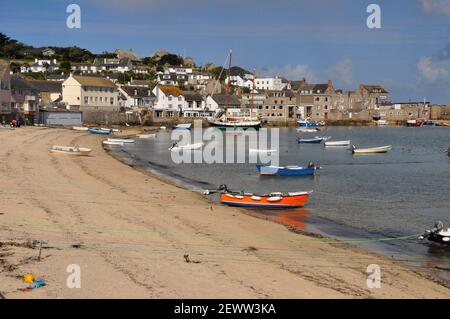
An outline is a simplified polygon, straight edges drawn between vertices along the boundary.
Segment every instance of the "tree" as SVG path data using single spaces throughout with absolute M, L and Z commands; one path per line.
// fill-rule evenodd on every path
M 160 62 L 163 65 L 167 64 L 172 65 L 182 65 L 183 63 L 183 58 L 177 55 L 173 54 L 168 54 L 161 57 Z
M 69 73 L 71 72 L 71 62 L 69 61 L 64 61 L 60 63 L 60 70 L 64 72 Z

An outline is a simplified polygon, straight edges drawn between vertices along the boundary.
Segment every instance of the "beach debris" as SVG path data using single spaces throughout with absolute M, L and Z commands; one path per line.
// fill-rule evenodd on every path
M 76 244 L 72 244 L 71 247 L 77 249 L 79 249 L 83 247 L 83 245 L 78 243 Z
M 29 274 L 25 274 L 23 277 L 23 281 L 26 283 L 27 283 L 31 284 L 35 282 L 35 278 L 34 275 L 27 273 Z
M 35 279 L 33 275 L 29 274 L 26 274 L 24 277 L 24 281 L 31 284 L 27 287 L 18 289 L 20 291 L 28 291 L 46 286 L 46 284 L 45 280 L 41 278 Z M 32 280 L 31 282 L 25 281 L 25 276 L 30 276 L 26 278 L 28 279 L 26 280 Z
M 36 289 L 40 288 L 44 286 L 46 286 L 46 281 L 45 283 L 44 279 L 39 279 L 35 280 L 33 284 L 28 288 L 32 289 Z
M 253 246 L 249 246 L 249 247 L 243 249 L 243 251 L 248 252 L 253 252 L 258 251 L 258 248 L 257 248 Z
M 197 264 L 201 263 L 201 261 L 195 260 L 191 260 L 189 256 L 189 254 L 185 254 L 184 257 L 184 258 L 187 264 L 188 263 L 192 263 Z

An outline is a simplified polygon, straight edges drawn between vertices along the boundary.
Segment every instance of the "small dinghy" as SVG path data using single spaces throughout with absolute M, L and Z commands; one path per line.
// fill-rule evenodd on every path
M 226 185 L 222 185 L 216 190 L 206 190 L 203 195 L 210 195 L 216 193 L 220 193 L 220 199 L 221 203 L 229 206 L 253 208 L 272 209 L 291 209 L 304 207 L 312 191 L 305 192 L 287 193 L 258 194 L 229 191 Z
M 135 140 L 131 139 L 124 139 L 112 138 L 108 138 L 107 141 L 111 142 L 115 142 L 130 143 L 135 143 Z
M 75 126 L 71 129 L 78 131 L 87 131 L 90 129 L 87 127 L 79 127 Z
M 259 171 L 261 176 L 301 176 L 314 175 L 316 171 L 321 167 L 313 163 L 309 163 L 308 167 L 292 166 L 279 167 L 277 166 L 270 166 L 256 165 L 257 170 Z
M 101 128 L 101 130 L 115 132 L 120 132 L 120 130 L 118 129 L 113 129 L 105 128 Z
M 274 149 L 249 149 L 249 152 L 252 153 L 275 153 L 279 151 L 275 149 Z
M 428 239 L 430 241 L 441 244 L 442 245 L 448 245 L 450 242 L 450 229 L 448 228 L 445 229 L 443 223 L 439 221 L 438 221 L 433 229 L 429 230 L 427 230 L 424 234 L 419 237 L 420 240 Z
M 145 139 L 156 138 L 157 134 L 156 136 L 156 133 L 152 134 L 142 134 L 136 135 L 137 137 L 141 139 Z
M 107 140 L 103 141 L 103 144 L 106 145 L 110 145 L 123 146 L 124 144 L 124 142 L 118 141 L 112 141 Z
M 315 138 L 309 139 L 299 138 L 298 141 L 299 144 L 319 144 L 323 142 L 324 141 L 326 141 L 332 137 L 320 137 L 316 136 Z
M 112 134 L 112 131 L 111 130 L 95 129 L 89 129 L 88 132 L 92 134 L 104 135 L 108 135 Z
M 173 151 L 188 150 L 197 150 L 202 148 L 203 147 L 203 143 L 199 143 L 183 145 L 179 145 L 176 143 L 169 148 L 169 151 Z
M 51 153 L 67 154 L 71 155 L 80 156 L 88 156 L 92 151 L 92 149 L 88 148 L 83 148 L 76 146 L 73 147 L 69 146 L 53 146 L 50 150 Z
M 391 145 L 379 147 L 370 148 L 360 149 L 356 148 L 353 144 L 352 149 L 353 154 L 362 154 L 381 153 L 386 153 L 392 149 L 392 147 Z
M 188 124 L 179 124 L 174 127 L 174 129 L 178 129 L 189 130 L 191 129 L 192 125 L 191 123 L 186 123 Z
M 325 142 L 325 146 L 331 146 L 335 147 L 340 146 L 350 146 L 351 142 L 350 140 L 346 141 L 329 141 Z
M 316 133 L 321 130 L 318 128 L 305 128 L 301 127 L 303 128 L 297 128 L 297 131 L 303 133 Z

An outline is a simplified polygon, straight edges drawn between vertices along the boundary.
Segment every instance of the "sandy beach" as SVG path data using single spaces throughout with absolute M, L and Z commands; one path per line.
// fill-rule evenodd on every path
M 239 210 L 208 202 L 202 196 L 169 184 L 118 161 L 104 151 L 101 144 L 101 137 L 64 129 L 22 128 L 15 130 L 0 130 L 0 184 L 0 294 L 7 298 L 450 298 L 450 289 L 414 269 L 369 252 L 330 240 L 292 233 L 282 225 L 252 217 Z M 91 157 L 78 157 L 50 154 L 47 150 L 53 145 L 77 145 L 94 149 Z M 381 266 L 382 285 L 380 289 L 368 289 L 366 269 L 371 263 Z M 81 289 L 69 289 L 66 284 L 67 266 L 75 263 L 81 267 Z M 26 285 L 21 278 L 27 272 L 46 280 L 47 286 L 35 290 L 21 291 Z M 45 241 L 39 261 L 39 241 Z

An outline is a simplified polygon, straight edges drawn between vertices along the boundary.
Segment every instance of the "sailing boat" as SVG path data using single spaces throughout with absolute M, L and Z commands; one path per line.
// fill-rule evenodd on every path
M 228 64 L 228 76 L 226 98 L 226 108 L 224 114 L 220 118 L 216 118 L 208 121 L 211 126 L 220 128 L 221 129 L 243 129 L 252 128 L 259 129 L 261 126 L 261 121 L 258 119 L 253 119 L 252 114 L 254 102 L 255 76 L 255 72 L 253 78 L 253 88 L 251 104 L 250 118 L 240 117 L 234 117 L 232 118 L 228 117 L 229 100 L 230 90 L 230 75 L 232 55 L 232 50 L 230 50 Z

